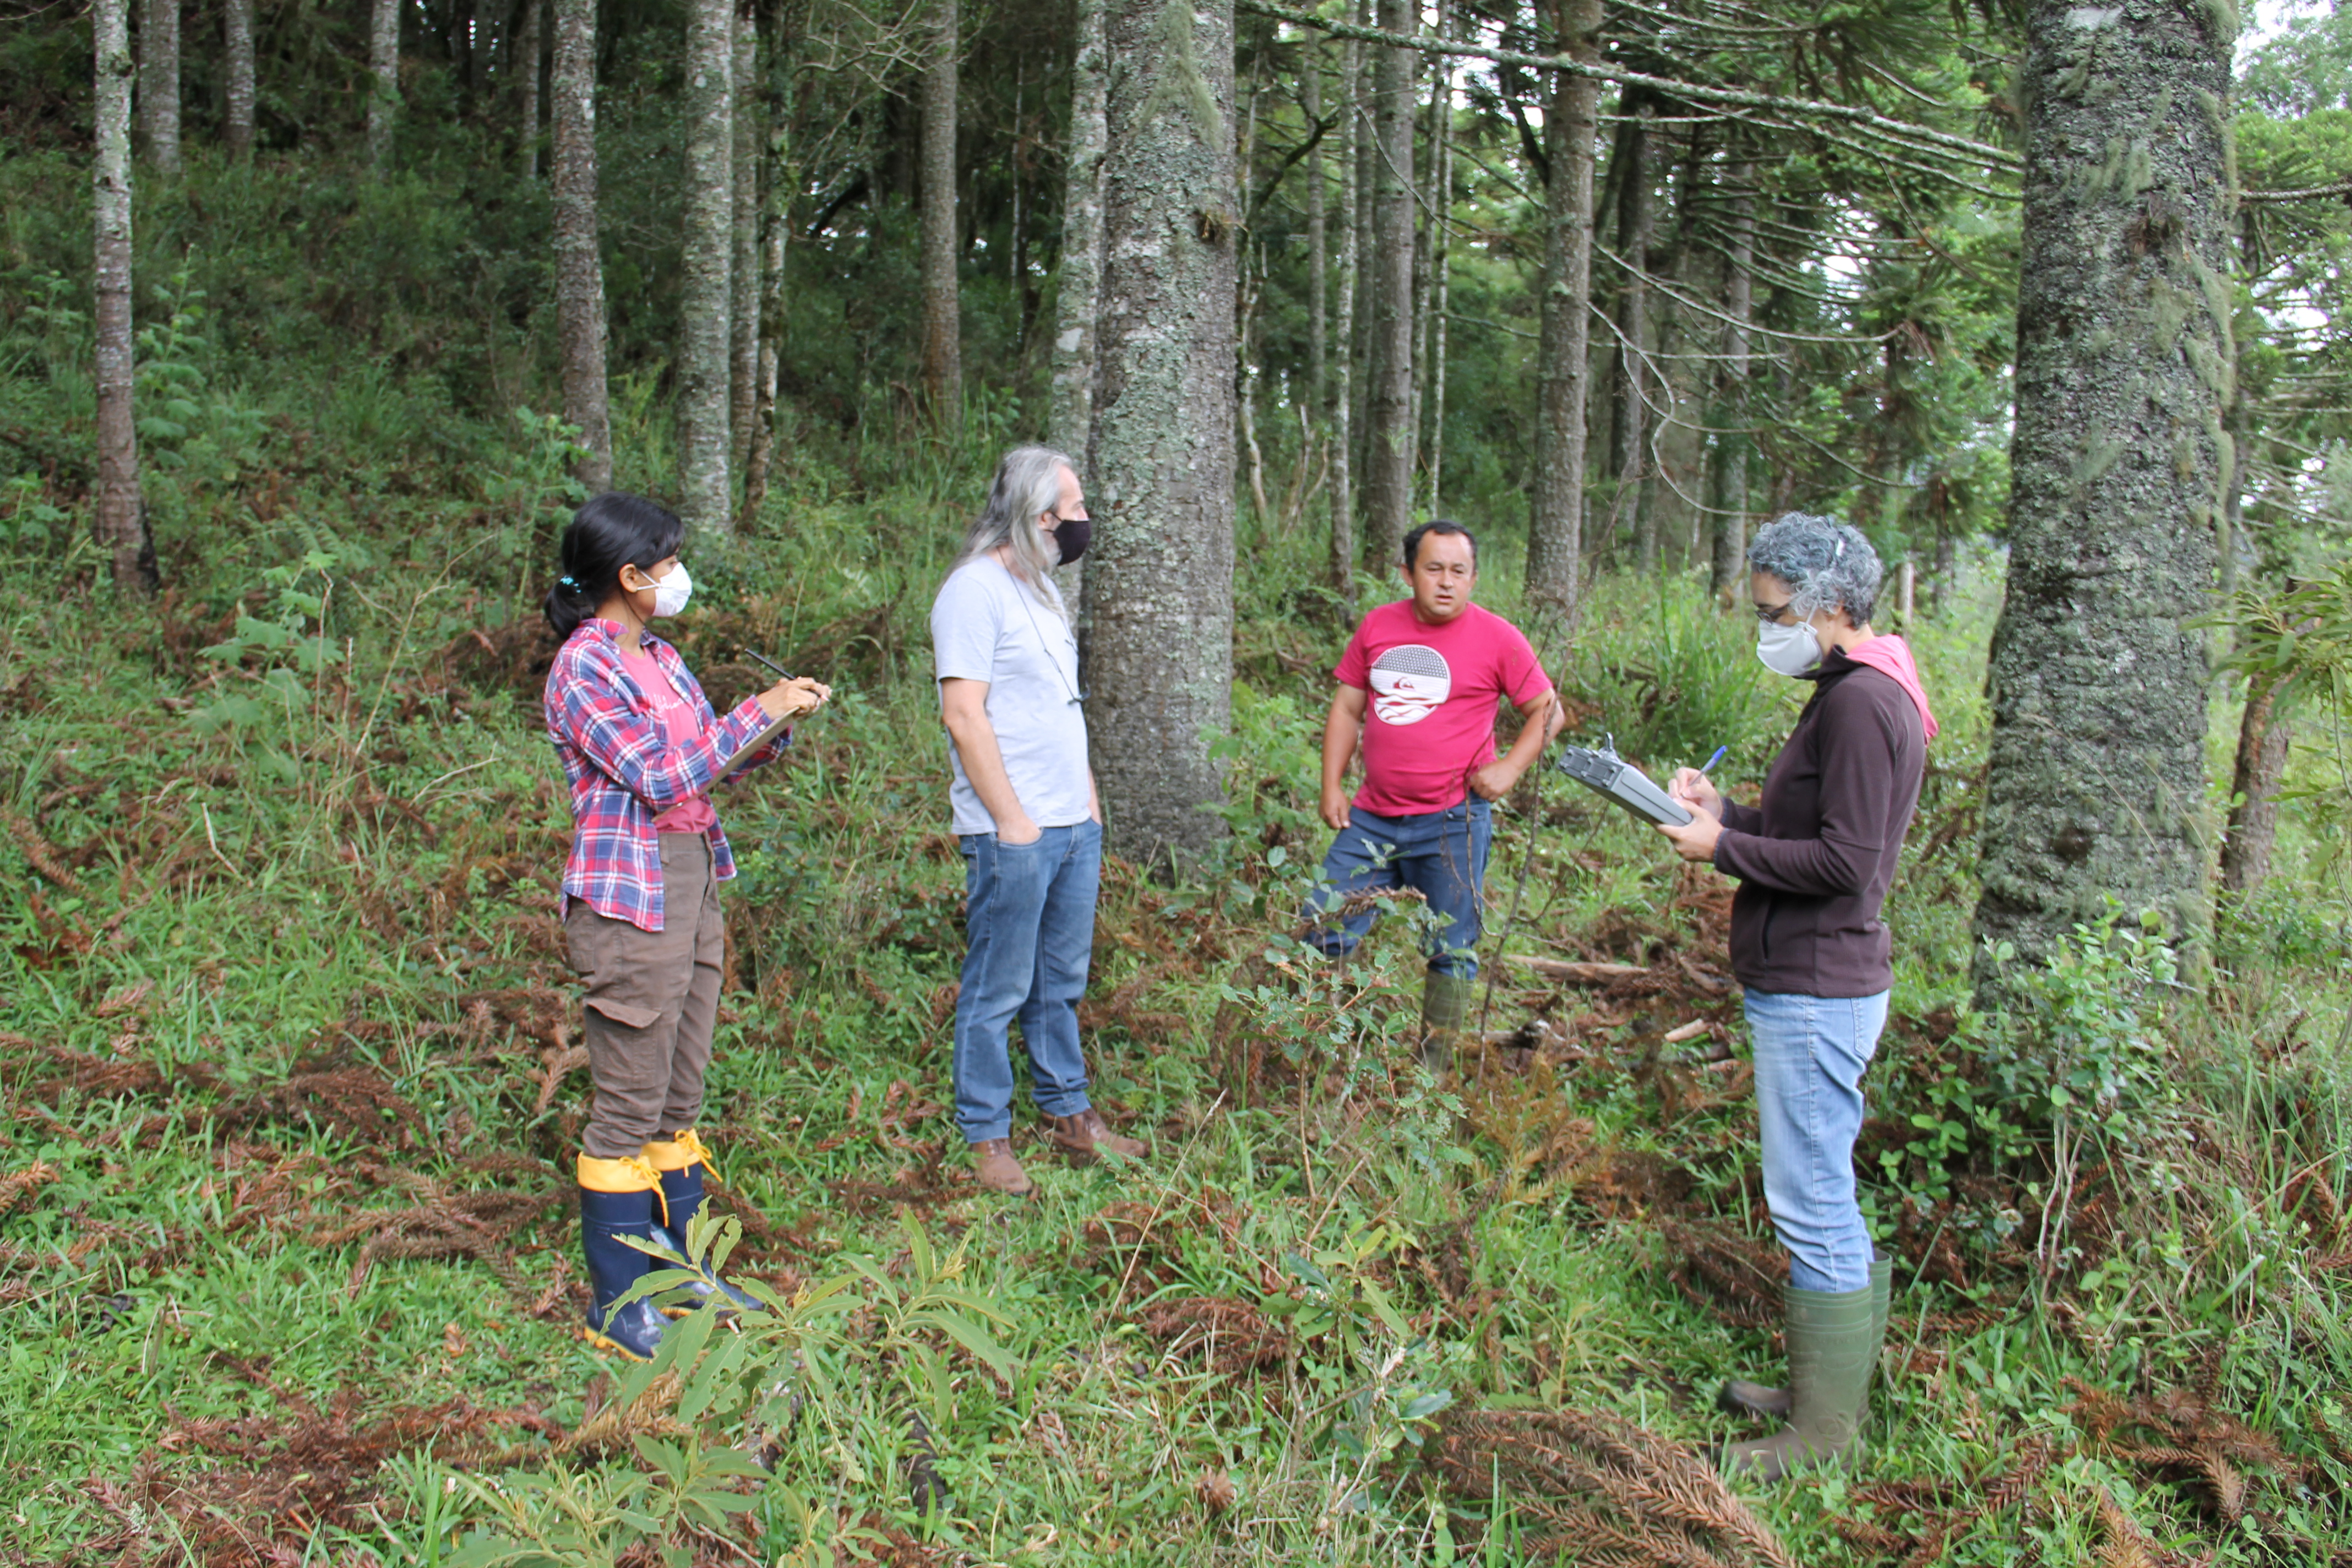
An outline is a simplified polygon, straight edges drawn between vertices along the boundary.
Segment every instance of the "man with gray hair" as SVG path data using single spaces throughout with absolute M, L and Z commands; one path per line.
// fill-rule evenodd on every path
M 1024 446 L 1002 459 L 986 507 L 973 524 L 933 604 L 931 625 L 943 721 L 950 740 L 952 819 L 967 868 L 969 943 L 955 1014 L 952 1064 L 956 1116 L 984 1189 L 1025 1198 L 1034 1188 L 1010 1147 L 1013 1074 L 1008 1031 L 1017 1018 L 1051 1144 L 1084 1161 L 1106 1149 L 1130 1159 L 1145 1154 L 1143 1143 L 1114 1134 L 1090 1102 L 1075 1007 L 1087 984 L 1102 852 L 1102 813 L 1090 770 L 1075 633 L 1051 572 L 1084 554 L 1092 530 L 1074 464 L 1058 451 Z

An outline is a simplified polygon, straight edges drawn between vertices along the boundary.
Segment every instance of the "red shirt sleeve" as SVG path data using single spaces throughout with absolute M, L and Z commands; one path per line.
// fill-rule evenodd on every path
M 1370 662 L 1367 637 L 1371 617 L 1369 614 L 1352 634 L 1339 664 L 1333 671 L 1334 678 L 1341 684 L 1359 689 L 1368 689 Z
M 1551 683 L 1524 634 L 1515 626 L 1497 617 L 1497 626 L 1505 639 L 1499 662 L 1502 688 L 1515 707 L 1520 707 L 1551 689 Z

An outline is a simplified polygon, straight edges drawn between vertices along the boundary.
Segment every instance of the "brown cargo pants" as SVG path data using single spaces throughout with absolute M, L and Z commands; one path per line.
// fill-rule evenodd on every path
M 722 979 L 724 923 L 708 839 L 699 833 L 658 835 L 663 879 L 664 929 L 656 933 L 599 913 L 574 899 L 564 920 L 572 965 L 587 982 L 583 1036 L 595 1094 L 582 1139 L 587 1154 L 603 1160 L 634 1157 L 655 1135 L 694 1126 L 700 1112 Z

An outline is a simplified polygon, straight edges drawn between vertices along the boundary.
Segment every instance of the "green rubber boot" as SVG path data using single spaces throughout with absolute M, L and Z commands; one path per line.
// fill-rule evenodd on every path
M 1875 1315 L 1871 1288 L 1847 1292 L 1816 1292 L 1788 1287 L 1784 1289 L 1791 1414 L 1789 1423 L 1770 1437 L 1727 1445 L 1717 1457 L 1717 1468 L 1723 1474 L 1774 1482 L 1801 1468 L 1852 1465 L 1862 1452 L 1861 1431 L 1885 1325 Z
M 1420 1056 L 1423 1065 L 1433 1076 L 1442 1078 L 1451 1069 L 1454 1050 L 1469 1012 L 1475 984 L 1473 979 L 1450 975 L 1433 970 L 1427 973 L 1423 998 Z
M 1717 1407 L 1727 1414 L 1786 1421 L 1792 1413 L 1792 1400 L 1789 1389 L 1734 1379 L 1727 1381 L 1717 1394 Z M 1890 1310 L 1893 1258 L 1875 1250 L 1869 1278 L 1874 1322 L 1882 1342 Z

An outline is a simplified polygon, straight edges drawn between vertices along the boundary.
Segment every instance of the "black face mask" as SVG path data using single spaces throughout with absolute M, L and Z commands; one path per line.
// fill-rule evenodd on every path
M 1060 563 L 1066 565 L 1076 561 L 1085 554 L 1091 539 L 1091 522 L 1088 518 L 1057 519 L 1056 525 L 1051 531 L 1060 550 Z

